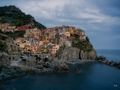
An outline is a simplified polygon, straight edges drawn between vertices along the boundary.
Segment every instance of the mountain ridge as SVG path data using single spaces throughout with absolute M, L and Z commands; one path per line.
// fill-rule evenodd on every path
M 17 7 L 13 5 L 9 5 L 11 6 L 4 6 L 0 7 L 0 22 L 3 23 L 8 23 L 15 26 L 20 26 L 28 24 L 30 24 L 34 27 L 38 27 L 40 29 L 45 29 L 46 27 L 40 23 L 35 20 L 34 17 L 30 16 L 32 15 L 26 14 L 23 12 Z

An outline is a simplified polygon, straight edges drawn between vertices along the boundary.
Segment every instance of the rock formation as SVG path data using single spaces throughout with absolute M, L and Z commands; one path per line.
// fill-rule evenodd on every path
M 50 28 L 47 28 L 43 25 L 35 21 L 33 17 L 24 13 L 19 9 L 14 6 L 6 6 L 4 7 L 0 7 L 0 66 L 1 70 L 0 73 L 0 77 L 4 76 L 3 77 L 5 80 L 5 77 L 9 78 L 12 74 L 16 76 L 15 72 L 16 73 L 25 72 L 64 72 L 69 71 L 70 67 L 67 63 L 67 62 L 72 61 L 91 60 L 95 60 L 96 56 L 96 52 L 89 39 L 85 32 L 81 29 L 71 26 L 58 26 Z M 1 75 L 3 74 L 4 71 L 6 75 Z M 10 74 L 6 73 L 7 70 Z M 27 21 L 23 20 L 27 18 Z

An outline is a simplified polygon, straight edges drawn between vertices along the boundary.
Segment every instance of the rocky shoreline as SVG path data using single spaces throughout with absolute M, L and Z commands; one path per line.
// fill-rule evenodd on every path
M 79 67 L 77 68 L 78 67 L 74 64 L 80 64 L 81 61 L 77 59 L 77 60 L 68 61 L 58 60 L 57 58 L 53 60 L 49 58 L 38 56 L 40 55 L 12 55 L 2 54 L 0 57 L 1 58 L 0 65 L 0 81 L 2 81 L 12 79 L 18 77 L 23 76 L 27 74 L 33 74 L 37 73 L 35 74 L 46 73 L 59 73 L 70 72 L 73 65 L 73 63 L 76 68 L 76 72 L 81 70 L 78 69 L 80 69 Z
M 6 66 L 0 67 L 0 82 L 4 81 L 5 79 L 5 81 L 8 80 L 20 77 L 31 74 L 35 74 L 50 73 L 61 73 L 76 72 L 76 73 L 80 72 L 80 70 L 79 65 L 71 64 L 65 64 L 57 66 L 56 66 L 53 68 L 45 68 L 45 67 L 42 69 L 36 68 L 38 67 L 34 68 L 31 68 L 27 67 L 29 68 L 21 67 L 12 67 L 14 66 L 8 67 Z
M 9 67 L 3 66 L 1 67 L 0 68 L 0 82 L 13 79 L 16 78 L 26 75 L 26 72 L 23 72 L 20 68 L 16 67 Z
M 107 65 L 120 69 L 120 62 L 111 61 L 106 59 L 105 57 L 101 56 L 100 56 L 96 58 L 96 62 L 97 61 L 106 65 Z
M 23 76 L 29 74 L 33 74 L 50 73 L 62 73 L 71 72 L 75 72 L 79 73 L 81 70 L 80 65 L 85 63 L 92 62 L 96 62 L 96 61 L 110 66 L 115 67 L 119 69 L 120 69 L 120 63 L 115 62 L 107 60 L 105 57 L 101 56 L 97 57 L 96 60 L 82 60 L 75 58 L 77 59 L 65 60 L 61 60 L 57 58 L 56 57 L 53 61 L 53 59 L 49 57 L 49 58 L 41 56 L 41 55 L 12 55 L 2 54 L 0 57 L 1 58 L 0 67 L 0 81 L 2 81 L 12 79 Z

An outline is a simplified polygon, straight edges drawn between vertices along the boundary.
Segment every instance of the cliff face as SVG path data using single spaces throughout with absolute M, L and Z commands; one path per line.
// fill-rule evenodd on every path
M 83 51 L 81 50 L 79 54 L 79 59 L 86 60 L 95 60 L 97 56 L 96 53 L 96 51 L 95 50 L 87 51 Z
M 61 54 L 58 55 L 60 56 L 58 56 L 60 60 L 66 61 L 67 59 L 67 61 L 72 60 L 80 60 L 78 59 L 83 60 L 95 60 L 96 56 L 96 51 L 94 50 L 88 51 L 84 51 L 74 47 L 69 47 L 71 48 L 65 48 L 62 52 L 61 50 Z
M 78 48 L 70 47 L 68 48 L 66 48 L 62 51 L 61 52 L 59 55 L 59 58 L 64 61 L 67 60 L 75 60 L 79 59 L 79 54 L 80 50 Z
M 95 60 L 97 56 L 96 52 L 94 48 L 89 39 L 85 33 L 85 32 L 80 29 L 73 29 L 74 31 L 74 33 L 72 33 L 68 41 L 72 42 L 71 43 L 70 47 L 68 44 L 65 44 L 65 46 L 59 49 L 58 52 L 57 57 L 62 60 L 64 61 L 65 60 L 79 60 L 77 59 L 84 60 Z
M 9 66 L 10 65 L 10 61 L 8 55 L 1 53 L 0 54 L 0 67 L 3 66 Z

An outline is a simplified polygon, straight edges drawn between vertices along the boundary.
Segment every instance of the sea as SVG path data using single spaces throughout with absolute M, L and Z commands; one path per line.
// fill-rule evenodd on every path
M 51 73 L 35 75 L 29 75 L 15 79 L 9 80 L 4 82 L 0 84 L 0 90 L 120 90 L 120 70 L 116 68 L 96 62 L 90 62 L 81 65 L 81 69 L 80 73 L 75 72 L 65 73 Z M 107 59 L 117 61 L 115 62 L 120 62 L 120 50 L 97 50 L 97 54 L 100 55 L 107 57 Z

